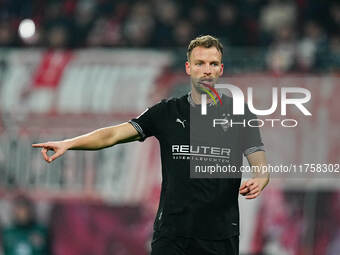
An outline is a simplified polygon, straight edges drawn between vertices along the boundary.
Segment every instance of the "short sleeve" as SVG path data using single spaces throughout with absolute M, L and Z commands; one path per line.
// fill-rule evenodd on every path
M 264 151 L 264 144 L 263 144 L 260 132 L 260 128 L 257 126 L 260 126 L 258 121 L 255 121 L 258 119 L 256 115 L 250 112 L 247 105 L 246 104 L 245 111 L 245 127 L 243 127 L 242 134 L 242 150 L 245 156 L 249 156 L 248 155 L 257 151 Z M 251 120 L 251 122 L 248 121 Z M 247 125 L 250 124 L 252 125 Z
M 164 106 L 164 101 L 161 101 L 161 102 L 153 106 L 148 108 L 141 114 L 137 117 L 130 120 L 129 123 L 134 127 L 141 137 L 139 141 L 143 141 L 147 138 L 151 136 L 156 136 L 160 133 L 159 126 L 159 121 L 162 117 L 162 113 Z

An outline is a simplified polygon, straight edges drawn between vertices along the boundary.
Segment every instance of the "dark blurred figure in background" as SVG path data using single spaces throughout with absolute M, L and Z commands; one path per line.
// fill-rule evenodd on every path
M 313 70 L 317 67 L 322 67 L 323 61 L 327 53 L 327 37 L 322 28 L 317 22 L 313 21 L 307 21 L 304 26 L 303 36 L 298 46 L 298 52 L 297 59 L 299 70 L 304 71 L 309 71 Z
M 11 28 L 10 22 L 9 22 L 5 20 L 0 20 L 0 47 L 8 47 L 13 46 L 16 44 L 15 39 L 15 31 L 12 29 Z
M 181 20 L 176 23 L 175 31 L 174 29 L 173 35 L 175 42 L 175 46 L 182 47 L 192 38 L 194 33 L 194 29 L 190 21 L 186 20 Z
M 128 16 L 123 29 L 123 32 L 126 38 L 128 46 L 137 47 L 146 47 L 150 46 L 152 38 L 152 33 L 154 26 L 154 20 L 152 16 L 152 10 L 151 6 L 146 2 L 137 2 L 132 6 L 130 14 Z
M 217 15 L 218 25 L 215 34 L 218 36 L 230 46 L 244 46 L 247 40 L 246 35 L 247 33 L 245 32 L 246 28 L 244 25 L 243 20 L 240 18 L 238 10 L 235 6 L 229 3 L 221 4 L 217 11 Z
M 187 28 L 179 28 L 184 22 L 189 23 L 190 27 L 192 22 L 187 21 L 177 21 L 181 18 L 180 16 L 178 4 L 177 6 L 175 2 L 166 0 L 164 1 L 156 1 L 154 4 L 155 23 L 153 37 L 153 46 L 160 47 L 168 47 L 172 45 L 172 43 L 175 39 L 173 33 L 174 29 L 178 28 L 182 31 L 178 32 L 178 31 L 174 34 L 183 33 L 183 30 L 187 30 Z M 186 27 L 188 25 L 184 25 Z M 177 23 L 179 22 L 182 24 Z M 187 40 L 185 43 L 186 44 Z
M 20 196 L 15 199 L 13 206 L 13 223 L 8 227 L 3 229 L 2 234 L 2 243 L 4 255 L 45 255 L 50 254 L 48 250 L 48 236 L 46 227 L 37 223 L 35 217 L 35 211 L 34 207 L 33 202 L 24 196 Z
M 276 73 L 280 73 L 292 70 L 295 64 L 296 48 L 296 39 L 294 31 L 292 27 L 287 25 L 277 29 L 275 35 L 275 39 L 269 49 L 267 57 L 267 61 L 268 67 Z

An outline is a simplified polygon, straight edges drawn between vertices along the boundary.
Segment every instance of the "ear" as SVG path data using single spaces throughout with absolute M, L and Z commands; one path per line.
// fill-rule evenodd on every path
M 223 62 L 221 65 L 220 76 L 224 75 L 223 74 L 224 67 Z
M 188 61 L 186 61 L 185 66 L 186 73 L 189 75 L 191 75 L 190 64 Z

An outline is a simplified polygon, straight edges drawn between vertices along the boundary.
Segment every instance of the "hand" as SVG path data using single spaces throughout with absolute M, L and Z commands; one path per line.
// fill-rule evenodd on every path
M 43 156 L 44 159 L 49 163 L 50 163 L 57 158 L 64 154 L 65 152 L 68 148 L 65 142 L 61 141 L 57 141 L 55 142 L 51 142 L 35 144 L 32 144 L 32 147 L 37 148 L 42 148 L 41 152 Z M 51 150 L 55 151 L 53 155 L 49 157 L 46 153 L 50 150 Z
M 259 196 L 261 192 L 268 182 L 268 179 L 266 178 L 252 178 L 242 183 L 242 184 L 240 187 L 239 191 L 241 195 L 245 196 L 246 199 L 253 199 Z

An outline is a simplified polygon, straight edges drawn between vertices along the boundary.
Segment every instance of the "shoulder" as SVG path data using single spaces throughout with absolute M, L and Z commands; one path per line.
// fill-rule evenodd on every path
M 12 234 L 16 232 L 17 230 L 17 229 L 14 225 L 11 225 L 4 227 L 1 232 L 2 232 L 3 237 L 4 236 L 7 236 Z
M 179 105 L 177 104 L 181 104 L 185 103 L 186 100 L 187 102 L 187 95 L 183 95 L 185 96 L 177 97 L 172 97 L 165 99 L 163 99 L 154 105 L 153 107 L 173 107 Z
M 181 103 L 181 102 L 189 100 L 188 99 L 187 100 L 188 96 L 186 93 L 185 95 L 178 97 L 171 97 L 167 99 L 164 99 L 164 102 L 171 104 Z

